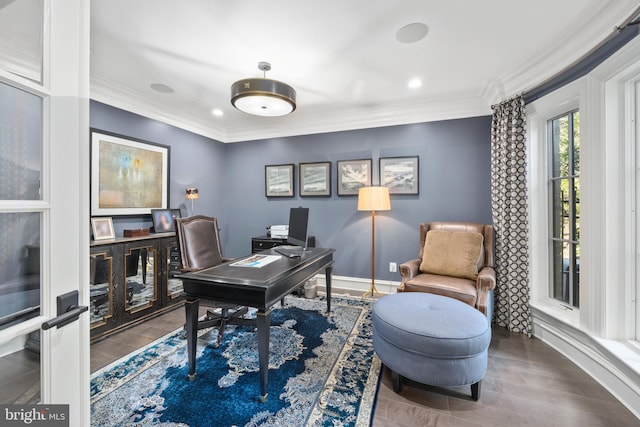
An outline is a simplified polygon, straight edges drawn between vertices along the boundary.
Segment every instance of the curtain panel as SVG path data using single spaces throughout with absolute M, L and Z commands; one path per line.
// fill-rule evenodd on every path
M 527 193 L 526 122 L 525 102 L 522 95 L 492 106 L 493 111 L 491 139 L 491 190 L 492 216 L 496 234 L 496 281 L 494 318 L 497 325 L 504 327 L 511 331 L 532 335 L 529 302 L 529 264 L 528 235 L 529 231 Z

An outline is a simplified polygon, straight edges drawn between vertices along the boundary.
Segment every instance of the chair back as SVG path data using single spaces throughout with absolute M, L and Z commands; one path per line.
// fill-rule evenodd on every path
M 181 258 L 182 271 L 195 271 L 214 266 L 223 262 L 223 258 L 219 235 L 219 230 L 216 218 L 199 215 L 183 218 L 175 218 L 177 240 Z
M 438 230 L 458 232 L 476 232 L 484 235 L 484 267 L 494 267 L 495 259 L 495 233 L 492 225 L 469 222 L 431 222 L 420 224 L 420 241 L 419 254 L 418 258 L 422 261 L 426 236 L 427 232 L 431 230 Z

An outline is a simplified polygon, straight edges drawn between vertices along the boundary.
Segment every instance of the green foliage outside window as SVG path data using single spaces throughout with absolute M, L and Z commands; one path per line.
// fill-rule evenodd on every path
M 579 111 L 573 111 L 549 121 L 551 148 L 550 207 L 551 205 L 552 231 L 551 236 L 553 272 L 552 297 L 558 299 L 571 306 L 579 307 L 580 231 L 580 118 Z

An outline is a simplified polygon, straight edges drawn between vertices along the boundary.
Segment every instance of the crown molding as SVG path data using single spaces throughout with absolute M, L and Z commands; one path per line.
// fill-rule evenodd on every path
M 386 104 L 382 106 L 353 109 L 328 113 L 315 112 L 308 115 L 308 119 L 297 121 L 286 127 L 276 124 L 252 129 L 244 127 L 236 131 L 232 131 L 227 134 L 228 142 L 234 142 L 301 135 L 315 134 L 402 125 L 435 121 L 491 115 L 491 109 L 480 96 L 458 96 L 447 98 L 430 98 L 419 102 L 407 104 Z
M 143 97 L 139 94 L 107 80 L 91 75 L 90 99 L 146 117 L 150 119 L 157 120 L 184 130 L 222 142 L 226 142 L 226 133 L 222 130 L 214 127 L 209 123 L 205 123 L 186 116 L 178 111 L 168 109 L 166 105 L 160 104 Z
M 457 94 L 447 97 L 441 96 L 425 99 L 414 103 L 396 104 L 388 104 L 371 107 L 362 107 L 347 110 L 338 107 L 336 111 L 315 111 L 311 108 L 305 111 L 301 108 L 293 114 L 300 115 L 294 120 L 289 120 L 283 125 L 285 118 L 256 121 L 254 127 L 245 122 L 236 128 L 221 129 L 186 116 L 178 111 L 167 109 L 166 106 L 149 100 L 139 94 L 100 78 L 92 76 L 91 83 L 91 99 L 152 119 L 225 143 L 255 140 L 371 128 L 480 116 L 492 114 L 490 108 L 482 97 L 477 95 Z
M 538 86 L 574 64 L 587 55 L 615 32 L 617 27 L 621 25 L 638 11 L 638 1 L 628 0 L 623 7 L 613 5 L 614 0 L 599 2 L 595 8 L 588 9 L 574 19 L 575 25 L 560 38 L 553 41 L 553 46 L 543 49 L 527 61 L 510 70 L 499 77 L 488 82 L 482 90 L 482 95 L 487 103 L 491 105 L 532 89 Z M 610 26 L 611 22 L 616 22 L 617 26 Z

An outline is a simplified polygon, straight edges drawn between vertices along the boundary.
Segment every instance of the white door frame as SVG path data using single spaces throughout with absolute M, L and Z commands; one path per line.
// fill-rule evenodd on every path
M 0 79 L 43 98 L 41 200 L 27 201 L 0 201 L 0 212 L 40 212 L 41 296 L 41 315 L 1 331 L 0 342 L 9 342 L 39 328 L 42 323 L 56 317 L 56 296 L 71 291 L 79 291 L 79 305 L 87 306 L 89 301 L 89 152 L 89 78 L 90 0 L 43 0 L 43 32 L 42 84 L 15 75 L 0 69 Z M 70 426 L 84 427 L 90 425 L 89 380 L 90 376 L 89 347 L 89 315 L 85 312 L 75 321 L 63 327 L 41 331 L 41 360 L 41 404 L 68 404 Z
M 45 11 L 49 11 L 49 27 L 45 26 L 45 38 L 50 37 L 45 49 L 45 85 L 49 84 L 51 94 L 45 114 L 48 119 L 48 145 L 45 141 L 45 166 L 43 176 L 49 178 L 47 188 L 43 189 L 49 202 L 48 218 L 43 223 L 50 228 L 44 234 L 44 246 L 50 249 L 47 259 L 50 265 L 44 270 L 50 274 L 48 286 L 49 293 L 44 295 L 48 309 L 45 315 L 55 317 L 56 296 L 72 290 L 79 290 L 80 305 L 88 305 L 89 215 L 89 168 L 88 164 L 89 114 L 89 74 L 90 2 L 86 0 L 65 0 L 64 2 L 50 1 Z M 42 370 L 42 402 L 47 403 L 68 403 L 70 407 L 70 426 L 86 426 L 90 424 L 89 393 L 90 360 L 89 355 L 89 317 L 86 312 L 77 321 L 58 329 L 52 329 L 42 335 L 44 354 Z

